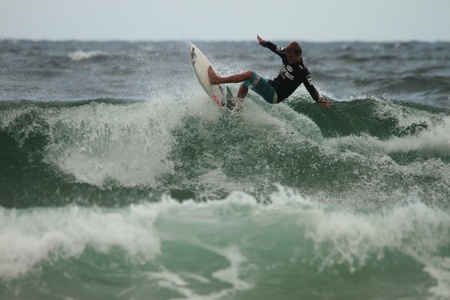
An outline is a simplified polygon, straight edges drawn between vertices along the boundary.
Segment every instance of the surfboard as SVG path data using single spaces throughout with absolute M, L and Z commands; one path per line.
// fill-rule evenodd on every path
M 211 85 L 208 74 L 208 68 L 212 65 L 204 54 L 192 43 L 190 43 L 191 62 L 193 66 L 194 71 L 199 82 L 207 94 L 217 105 L 229 108 L 230 109 L 227 105 L 228 102 L 233 100 L 233 96 L 231 91 L 228 86 L 220 85 Z

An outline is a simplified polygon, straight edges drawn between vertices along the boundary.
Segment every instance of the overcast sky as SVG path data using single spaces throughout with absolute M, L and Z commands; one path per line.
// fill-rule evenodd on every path
M 260 0 L 0 0 L 0 38 L 63 40 L 73 39 L 84 40 L 233 40 L 253 40 L 258 33 L 264 38 L 274 40 L 333 41 L 339 40 L 384 41 L 407 41 L 411 40 L 432 41 L 441 40 L 450 41 L 450 0 Z

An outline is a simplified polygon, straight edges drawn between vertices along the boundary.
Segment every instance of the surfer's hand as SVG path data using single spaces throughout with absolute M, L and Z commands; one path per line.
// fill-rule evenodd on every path
M 331 104 L 329 103 L 330 102 L 322 98 L 321 97 L 318 101 L 319 104 L 327 108 L 330 108 Z
M 260 45 L 264 47 L 267 47 L 267 41 L 263 40 L 259 35 L 257 35 L 257 39 L 259 44 Z

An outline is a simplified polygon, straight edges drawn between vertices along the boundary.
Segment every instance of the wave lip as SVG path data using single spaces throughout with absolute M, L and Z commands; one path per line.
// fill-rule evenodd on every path
M 0 208 L 0 222 L 1 226 L 0 235 L 0 279 L 7 280 L 22 276 L 34 270 L 36 266 L 46 261 L 57 261 L 80 256 L 90 247 L 101 253 L 107 253 L 115 247 L 123 248 L 132 258 L 141 256 L 148 260 L 154 257 L 160 250 L 159 237 L 153 232 L 152 225 L 155 220 L 155 215 L 149 210 L 143 213 L 130 206 L 126 211 L 117 211 L 101 209 L 85 208 L 73 206 L 54 209 L 13 210 Z

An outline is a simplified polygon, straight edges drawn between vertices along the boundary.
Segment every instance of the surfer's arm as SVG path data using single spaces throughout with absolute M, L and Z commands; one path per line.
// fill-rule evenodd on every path
M 305 87 L 313 99 L 317 102 L 319 101 L 320 97 L 319 93 L 318 92 L 312 83 L 310 74 L 309 76 L 308 74 L 303 81 Z
M 278 46 L 270 41 L 264 40 L 258 35 L 258 37 L 257 35 L 258 42 L 261 46 L 269 49 L 273 52 L 282 57 L 284 56 L 284 48 Z
M 321 97 L 320 97 L 319 93 L 312 83 L 311 76 L 308 74 L 305 78 L 303 82 L 307 90 L 313 99 L 319 104 L 327 108 L 329 108 L 330 107 L 330 103 L 326 100 Z

